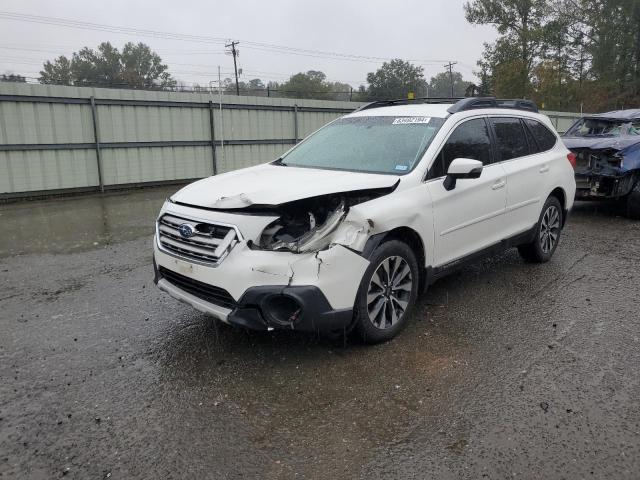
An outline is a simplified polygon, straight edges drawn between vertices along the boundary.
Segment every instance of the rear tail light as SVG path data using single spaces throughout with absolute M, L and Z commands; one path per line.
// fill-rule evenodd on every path
M 575 169 L 577 165 L 577 157 L 575 153 L 571 152 L 570 151 L 567 155 L 567 158 L 569 162 L 572 166 Z

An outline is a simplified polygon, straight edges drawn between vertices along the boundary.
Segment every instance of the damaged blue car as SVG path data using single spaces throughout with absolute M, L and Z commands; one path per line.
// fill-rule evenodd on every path
M 640 109 L 614 111 L 601 114 L 586 116 L 576 121 L 562 137 L 566 147 L 575 154 L 576 199 L 617 199 L 625 202 L 628 216 L 634 219 L 640 219 Z

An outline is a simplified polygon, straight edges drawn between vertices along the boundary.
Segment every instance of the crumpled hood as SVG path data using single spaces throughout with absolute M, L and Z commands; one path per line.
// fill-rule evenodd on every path
M 607 149 L 622 150 L 627 148 L 636 144 L 640 144 L 640 136 L 630 135 L 625 136 L 618 136 L 604 137 L 600 136 L 586 137 L 562 137 L 563 142 L 568 149 L 578 149 L 583 148 L 596 149 Z
M 186 186 L 170 198 L 175 202 L 210 208 L 229 209 L 245 208 L 254 205 L 278 205 L 288 202 L 327 194 L 390 187 L 398 183 L 399 177 L 394 175 L 359 173 L 264 164 L 202 179 Z

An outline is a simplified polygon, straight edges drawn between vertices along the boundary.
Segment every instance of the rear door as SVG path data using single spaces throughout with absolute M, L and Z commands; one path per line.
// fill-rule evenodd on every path
M 502 239 L 504 228 L 503 220 L 506 201 L 506 178 L 502 166 L 493 162 L 493 153 L 490 130 L 485 118 L 480 117 L 463 121 L 455 126 L 433 163 L 427 175 L 426 185 L 432 198 L 434 231 L 434 266 L 442 266 L 497 242 Z M 455 158 L 469 158 L 482 161 L 484 166 L 480 178 L 458 180 L 455 189 L 448 191 L 444 189 L 443 182 L 449 165 Z
M 533 226 L 537 221 L 545 198 L 543 198 L 547 183 L 543 178 L 549 174 L 549 158 L 540 149 L 530 130 L 526 125 L 524 118 L 506 117 L 490 117 L 489 121 L 492 127 L 495 139 L 498 158 L 504 169 L 507 179 L 505 223 L 506 237 L 512 236 L 525 231 Z

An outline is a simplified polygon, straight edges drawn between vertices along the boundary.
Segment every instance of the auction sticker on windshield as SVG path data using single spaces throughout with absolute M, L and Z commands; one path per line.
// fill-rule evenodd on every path
M 432 117 L 400 117 L 402 118 L 398 118 L 394 119 L 393 123 L 394 125 L 403 124 L 426 124 L 430 122 L 431 118 Z

